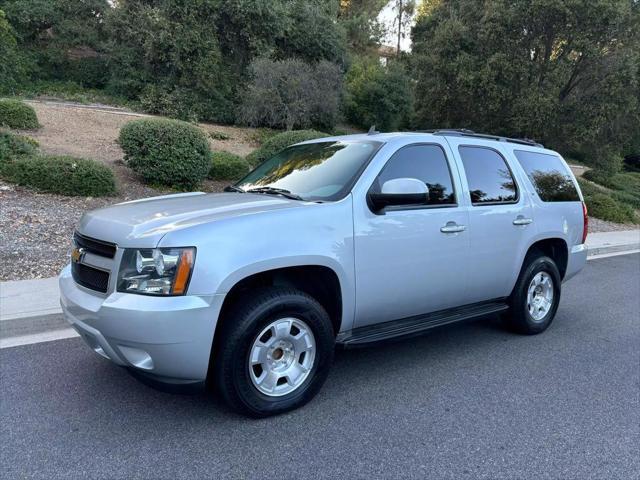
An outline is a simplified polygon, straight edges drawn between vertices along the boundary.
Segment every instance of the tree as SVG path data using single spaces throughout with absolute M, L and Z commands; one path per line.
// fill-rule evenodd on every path
M 388 0 L 340 0 L 340 9 L 338 15 L 338 19 L 345 29 L 348 47 L 351 52 L 358 54 L 365 54 L 378 47 L 384 34 L 384 28 L 378 20 L 379 14 L 388 2 Z
M 310 64 L 297 59 L 278 61 L 262 58 L 253 62 L 250 69 L 251 81 L 243 97 L 240 119 L 250 125 L 291 129 L 313 127 L 330 130 L 334 127 L 338 117 L 339 103 L 342 86 L 341 73 L 336 65 L 325 60 L 315 64 Z
M 111 31 L 110 55 L 113 70 L 110 88 L 118 93 L 135 99 L 139 98 L 148 111 L 185 119 L 208 119 L 225 122 L 233 121 L 234 106 L 233 102 L 234 84 L 230 69 L 222 54 L 215 28 L 219 10 L 219 0 L 193 0 L 187 3 L 180 0 L 165 0 L 154 2 L 143 0 L 127 0 L 119 3 L 108 18 Z
M 415 10 L 416 5 L 415 0 L 393 0 L 395 13 L 394 28 L 396 29 L 397 37 L 397 52 L 398 57 L 401 53 L 401 42 L 405 37 L 405 32 L 408 26 L 411 24 Z
M 101 86 L 106 79 L 104 63 L 100 61 L 102 48 L 107 35 L 104 20 L 106 12 L 111 9 L 108 0 L 0 0 L 0 8 L 5 11 L 7 19 L 15 31 L 18 45 L 22 54 L 31 58 L 31 75 L 37 79 L 88 80 L 86 86 Z
M 388 67 L 384 67 L 374 58 L 362 58 L 355 62 L 348 71 L 345 78 L 346 92 L 344 104 L 345 115 L 349 121 L 356 125 L 368 129 L 372 124 L 382 131 L 389 131 L 396 130 L 407 123 L 412 113 L 412 93 L 409 79 L 401 65 L 396 61 L 390 63 Z
M 413 46 L 412 64 L 416 80 L 417 119 L 421 127 L 462 127 L 508 135 L 534 137 L 556 148 L 580 151 L 593 158 L 600 156 L 599 147 L 621 149 L 625 139 L 640 129 L 637 122 L 640 50 L 639 3 L 622 0 L 596 0 L 589 2 L 578 0 L 444 0 L 435 4 L 420 15 L 412 32 Z
M 0 92 L 10 92 L 24 80 L 25 73 L 24 60 L 18 50 L 17 44 L 13 30 L 6 19 L 4 11 L 0 10 Z

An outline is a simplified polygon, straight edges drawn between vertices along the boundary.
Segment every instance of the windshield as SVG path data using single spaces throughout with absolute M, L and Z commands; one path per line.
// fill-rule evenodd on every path
M 268 193 L 268 189 L 280 189 L 306 200 L 338 200 L 346 195 L 361 172 L 382 143 L 372 141 L 329 141 L 289 147 L 263 163 L 235 185 L 247 192 L 257 188 Z

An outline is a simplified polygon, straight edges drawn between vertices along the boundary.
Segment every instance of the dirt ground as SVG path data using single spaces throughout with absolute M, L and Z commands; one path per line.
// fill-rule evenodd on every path
M 91 158 L 112 164 L 122 159 L 123 154 L 117 143 L 117 138 L 121 127 L 127 122 L 140 118 L 153 118 L 148 115 L 135 113 L 122 109 L 97 105 L 81 105 L 62 102 L 42 101 L 27 101 L 36 111 L 39 120 L 43 127 L 28 134 L 38 140 L 46 152 L 54 154 L 63 154 Z M 213 131 L 222 132 L 229 136 L 229 140 L 209 140 L 213 150 L 222 150 L 244 156 L 259 146 L 252 139 L 253 129 L 209 124 L 199 124 L 208 133 Z

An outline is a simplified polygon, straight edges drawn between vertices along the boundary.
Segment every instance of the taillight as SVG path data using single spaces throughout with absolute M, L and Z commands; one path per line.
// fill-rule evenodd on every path
M 586 202 L 582 202 L 583 212 L 583 227 L 582 244 L 586 243 L 586 239 L 588 234 L 588 214 L 587 207 L 585 203 Z

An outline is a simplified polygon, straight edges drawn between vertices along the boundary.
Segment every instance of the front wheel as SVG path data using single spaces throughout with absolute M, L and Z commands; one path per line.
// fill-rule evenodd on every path
M 540 333 L 547 329 L 554 318 L 560 301 L 561 285 L 561 277 L 554 260 L 547 256 L 533 253 L 527 256 L 525 263 L 509 300 L 510 309 L 507 315 L 507 320 L 510 326 L 519 333 L 531 335 Z
M 327 377 L 334 356 L 334 334 L 330 319 L 326 312 L 315 299 L 303 292 L 290 288 L 272 287 L 250 293 L 251 299 L 239 302 L 230 310 L 219 333 L 221 339 L 217 344 L 214 360 L 216 378 L 219 391 L 230 406 L 242 413 L 256 417 L 261 417 L 281 413 L 301 406 L 315 396 Z

